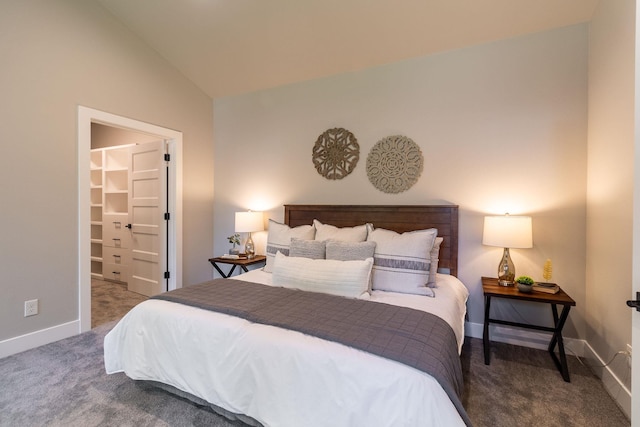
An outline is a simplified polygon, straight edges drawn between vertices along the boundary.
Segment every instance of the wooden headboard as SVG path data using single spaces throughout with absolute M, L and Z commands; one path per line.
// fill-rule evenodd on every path
M 314 218 L 321 222 L 339 227 L 350 227 L 370 223 L 375 227 L 392 230 L 399 233 L 430 228 L 438 228 L 438 236 L 445 238 L 440 249 L 439 268 L 448 268 L 451 275 L 457 276 L 458 244 L 458 206 L 453 205 L 309 205 L 285 205 L 284 222 L 291 227 L 312 224 Z

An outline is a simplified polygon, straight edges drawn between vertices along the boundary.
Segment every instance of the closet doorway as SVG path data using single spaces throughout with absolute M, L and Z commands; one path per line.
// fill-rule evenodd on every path
M 126 295 L 133 296 L 122 300 L 125 312 L 130 301 L 180 287 L 181 267 L 181 133 L 141 122 L 79 106 L 78 117 L 79 225 L 79 303 L 80 333 L 90 329 L 92 313 L 92 281 L 103 297 L 110 296 L 104 292 L 113 291 L 112 303 Z M 88 159 L 84 165 L 82 159 Z

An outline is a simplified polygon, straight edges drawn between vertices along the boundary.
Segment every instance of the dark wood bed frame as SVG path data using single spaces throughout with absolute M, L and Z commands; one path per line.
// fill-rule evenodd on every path
M 458 206 L 453 205 L 293 205 L 285 205 L 284 222 L 291 227 L 312 224 L 314 218 L 325 224 L 329 224 L 339 227 L 351 227 L 370 222 L 376 228 L 382 228 L 392 230 L 400 233 L 430 228 L 438 228 L 438 236 L 445 238 L 440 248 L 439 267 L 448 269 L 451 275 L 457 276 L 458 246 Z

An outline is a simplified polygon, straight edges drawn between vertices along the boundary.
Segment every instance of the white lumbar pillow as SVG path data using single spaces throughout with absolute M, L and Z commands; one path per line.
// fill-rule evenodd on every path
M 373 258 L 362 260 L 346 261 L 319 259 L 313 259 L 298 257 L 288 257 L 279 252 L 275 255 L 273 270 L 273 284 L 282 287 L 354 298 L 358 298 L 367 293 L 373 262 Z

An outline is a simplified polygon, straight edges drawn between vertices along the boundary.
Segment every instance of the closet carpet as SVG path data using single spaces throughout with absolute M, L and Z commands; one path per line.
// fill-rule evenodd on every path
M 91 323 L 93 328 L 108 322 L 120 319 L 132 308 L 139 303 L 146 300 L 146 296 L 133 292 L 127 290 L 127 285 L 95 279 L 91 280 L 91 306 L 92 304 Z

